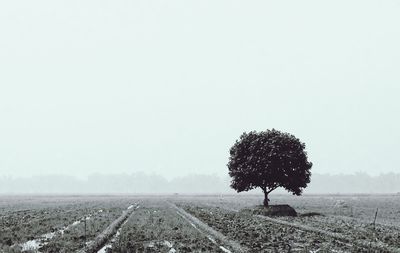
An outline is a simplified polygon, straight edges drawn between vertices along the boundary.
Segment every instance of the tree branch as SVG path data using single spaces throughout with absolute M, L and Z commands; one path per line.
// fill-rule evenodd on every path
M 266 192 L 267 194 L 267 187 L 263 186 L 265 187 L 261 187 L 261 188 L 265 194 Z
M 280 186 L 275 186 L 271 188 L 267 191 L 267 195 L 268 194 Z

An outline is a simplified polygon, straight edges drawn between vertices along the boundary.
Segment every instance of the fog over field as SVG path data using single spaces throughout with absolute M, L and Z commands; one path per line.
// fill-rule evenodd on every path
M 220 177 L 216 175 L 195 174 L 169 179 L 163 177 L 155 174 L 134 173 L 132 174 L 94 174 L 85 179 L 79 179 L 69 176 L 51 175 L 30 177 L 24 178 L 0 177 L 0 194 L 75 194 L 79 193 L 110 194 L 170 194 L 174 193 L 183 194 L 233 194 L 236 192 L 229 187 L 230 181 L 229 177 Z M 340 174 L 336 175 L 322 174 L 314 174 L 311 182 L 304 192 L 306 194 L 347 194 L 351 193 L 362 194 L 398 194 L 400 197 L 400 174 L 389 173 L 376 176 L 370 176 L 364 173 L 357 173 L 350 175 Z M 249 192 L 251 194 L 262 194 L 261 189 L 256 189 Z M 284 189 L 277 189 L 275 192 L 279 194 L 285 193 Z
M 293 134 L 306 144 L 309 160 L 313 163 L 311 183 L 306 192 L 398 192 L 399 176 L 400 110 L 400 29 L 400 5 L 398 1 L 357 0 L 353 1 L 212 1 L 133 1 L 123 0 L 111 1 L 93 0 L 83 1 L 24 0 L 0 2 L 0 192 L 210 192 L 230 192 L 227 164 L 230 148 L 244 131 L 276 129 Z
M 117 253 L 158 252 L 178 253 L 323 252 L 400 252 L 400 98 L 400 0 L 302 0 L 273 1 L 215 0 L 0 0 L 0 253 Z

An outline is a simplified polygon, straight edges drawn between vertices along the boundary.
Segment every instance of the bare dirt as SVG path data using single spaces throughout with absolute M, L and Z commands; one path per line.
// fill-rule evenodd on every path
M 98 253 L 122 252 L 270 252 L 400 252 L 400 195 L 315 195 L 296 197 L 285 195 L 271 195 L 271 204 L 289 204 L 300 214 L 296 217 L 264 217 L 251 212 L 241 212 L 242 209 L 250 209 L 262 203 L 262 195 L 213 195 L 203 196 L 199 195 L 187 196 L 174 195 L 169 196 L 0 196 L 0 253 L 22 252 L 22 245 L 27 242 L 42 239 L 40 247 L 27 252 L 70 252 L 87 251 L 86 242 L 95 242 L 104 235 L 105 231 L 111 230 L 96 246 L 96 250 L 102 248 Z M 119 221 L 116 227 L 112 227 L 131 203 L 135 203 L 133 212 L 123 222 Z M 86 241 L 84 237 L 84 224 L 81 219 L 90 217 L 87 221 Z M 44 240 L 43 235 L 53 235 Z M 377 218 L 373 223 L 378 207 Z
M 110 252 L 199 252 L 223 252 L 221 249 L 195 228 L 186 220 L 177 214 L 176 210 L 165 202 L 161 201 L 147 201 L 141 203 L 141 205 L 130 218 L 121 230 L 121 235 Z

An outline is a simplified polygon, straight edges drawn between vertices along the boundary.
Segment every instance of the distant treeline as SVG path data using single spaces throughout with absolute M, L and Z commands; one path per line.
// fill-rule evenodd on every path
M 94 193 L 135 193 L 139 194 L 154 193 L 210 193 L 229 192 L 229 178 L 225 181 L 219 177 L 214 175 L 192 175 L 176 178 L 169 180 L 159 175 L 142 173 L 133 173 L 131 174 L 95 174 L 91 175 L 85 180 L 81 180 L 71 176 L 53 175 L 36 176 L 27 178 L 12 178 L 0 177 L 0 193 Z
M 360 172 L 353 174 L 339 174 L 335 175 L 323 174 L 316 174 L 312 175 L 311 182 L 309 186 L 306 191 L 306 193 L 400 193 L 400 173 L 388 173 L 382 174 L 375 176 L 371 176 L 365 173 Z
M 37 176 L 26 178 L 0 177 L 0 193 L 5 194 L 60 194 L 89 193 L 100 194 L 104 193 L 114 194 L 118 193 L 135 194 L 156 194 L 163 193 L 167 194 L 176 193 L 203 193 L 207 194 L 218 193 L 235 193 L 229 186 L 230 181 L 229 177 L 222 178 L 215 175 L 192 175 L 184 176 L 168 180 L 159 175 L 140 173 L 133 173 L 131 174 L 115 174 L 109 175 L 95 174 L 90 176 L 85 180 L 81 180 L 74 177 L 58 175 Z M 390 173 L 373 176 L 363 173 L 343 175 L 315 174 L 312 175 L 311 182 L 305 192 L 310 194 L 319 193 L 400 193 L 400 173 Z M 258 189 L 249 193 L 259 193 Z M 277 193 L 282 193 L 282 190 L 277 190 Z

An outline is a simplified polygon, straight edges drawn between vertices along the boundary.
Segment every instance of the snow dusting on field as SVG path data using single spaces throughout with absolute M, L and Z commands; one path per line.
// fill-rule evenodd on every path
M 232 252 L 222 246 L 219 247 L 219 248 L 226 253 L 230 253 Z
M 51 233 L 44 234 L 40 236 L 40 238 L 27 241 L 27 242 L 20 244 L 21 248 L 22 246 L 22 251 L 27 251 L 32 250 L 36 251 L 40 248 L 47 244 L 49 240 L 50 240 L 54 237 L 56 233 L 55 232 L 51 232 Z
M 74 226 L 78 225 L 81 221 L 79 220 L 75 221 L 70 225 Z
M 38 250 L 41 245 L 41 244 L 40 240 L 39 240 L 33 239 L 35 240 L 30 240 L 22 244 L 21 243 L 22 251 L 37 250 Z

